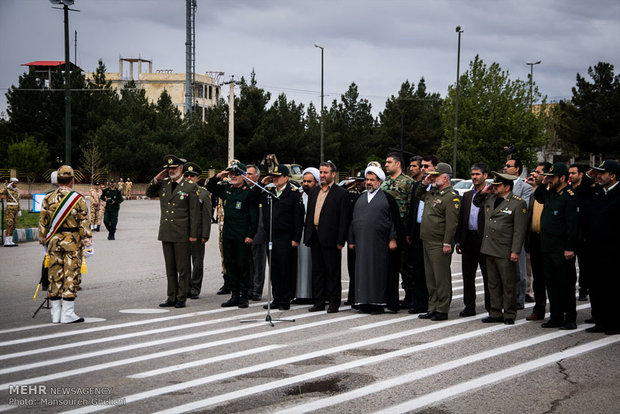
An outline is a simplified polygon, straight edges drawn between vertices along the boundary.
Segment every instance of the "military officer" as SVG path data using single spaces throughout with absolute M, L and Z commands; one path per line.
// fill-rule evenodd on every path
M 185 307 L 190 285 L 191 254 L 190 243 L 197 241 L 201 235 L 201 225 L 200 210 L 197 185 L 183 178 L 183 164 L 187 161 L 172 155 L 166 155 L 164 159 L 164 168 L 149 184 L 146 191 L 148 197 L 159 197 L 160 203 L 160 222 L 158 238 L 162 243 L 167 277 L 167 299 L 158 306 L 181 308 Z
M 451 165 L 444 163 L 438 163 L 434 171 L 428 172 L 423 181 L 423 185 L 419 185 L 416 191 L 416 197 L 425 203 L 420 230 L 420 237 L 423 241 L 426 281 L 429 294 L 428 312 L 417 316 L 422 319 L 430 319 L 434 321 L 447 320 L 450 305 L 452 289 L 450 264 L 455 240 L 455 234 L 458 223 L 460 204 L 460 199 L 458 195 L 452 188 L 450 181 L 452 170 Z M 429 184 L 433 186 L 427 190 Z
M 565 163 L 557 162 L 552 167 L 545 175 L 542 185 L 538 186 L 534 194 L 535 200 L 544 205 L 541 217 L 540 250 L 542 255 L 543 267 L 550 306 L 551 319 L 540 326 L 547 328 L 576 329 L 576 303 L 575 292 L 576 278 L 574 269 L 575 263 L 575 251 L 578 229 L 578 200 L 575 193 L 568 185 L 568 169 Z
M 52 323 L 83 323 L 84 319 L 75 314 L 75 302 L 80 280 L 80 270 L 82 262 L 82 248 L 91 245 L 92 234 L 89 226 L 88 211 L 86 203 L 80 194 L 72 190 L 74 183 L 74 175 L 73 170 L 70 166 L 64 165 L 57 170 L 58 189 L 47 194 L 42 201 L 39 224 L 39 242 L 46 247 L 49 258 L 48 276 L 50 282 L 48 290 L 48 296 L 50 300 Z
M 129 177 L 128 179 L 127 177 L 125 184 L 125 196 L 128 200 L 131 197 L 133 184 Z
M 99 182 L 96 182 L 89 192 L 90 206 L 90 229 L 94 231 L 97 227 L 98 217 L 100 211 L 99 209 L 100 199 L 102 191 L 99 186 Z
M 293 284 L 294 280 L 293 261 L 294 253 L 293 249 L 299 246 L 302 234 L 304 215 L 304 210 L 301 195 L 297 188 L 289 183 L 290 173 L 288 167 L 278 163 L 263 180 L 263 184 L 272 184 L 276 186 L 269 189 L 271 197 L 266 194 L 260 194 L 260 204 L 265 234 L 272 247 L 271 255 L 269 255 L 273 296 L 273 301 L 269 306 L 282 310 L 290 310 L 290 300 L 294 293 Z M 270 212 L 270 202 L 273 206 Z
M 485 223 L 483 236 L 480 250 L 485 256 L 487 266 L 488 287 L 490 295 L 490 309 L 488 318 L 481 319 L 483 323 L 503 322 L 510 325 L 514 323 L 517 313 L 517 302 L 516 281 L 517 264 L 527 229 L 528 210 L 525 201 L 512 193 L 515 176 L 501 173 L 493 172 L 494 181 L 475 195 L 473 202 L 476 207 L 483 209 Z
M 115 235 L 118 219 L 120 205 L 123 201 L 121 192 L 116 188 L 114 180 L 110 180 L 109 187 L 103 190 L 100 199 L 105 205 L 104 219 L 103 220 L 105 226 L 109 233 L 108 236 L 108 240 L 115 240 Z
M 13 242 L 13 234 L 16 227 L 20 209 L 19 201 L 20 199 L 17 187 L 18 179 L 14 177 L 12 177 L 6 187 L 0 189 L 0 198 L 4 198 L 7 200 L 6 205 L 6 233 L 4 236 L 4 247 L 13 247 L 18 245 Z
M 225 219 L 222 234 L 222 246 L 225 268 L 231 294 L 231 298 L 220 306 L 225 307 L 237 306 L 241 308 L 247 308 L 249 291 L 251 287 L 249 268 L 249 260 L 252 242 L 257 230 L 258 214 L 256 203 L 249 199 L 251 190 L 242 177 L 246 172 L 246 165 L 238 162 L 233 164 L 209 180 L 206 187 L 211 192 L 222 200 Z M 222 182 L 227 177 L 231 178 L 229 182 Z
M 204 264 L 205 244 L 208 240 L 210 236 L 211 226 L 211 194 L 203 187 L 198 185 L 198 198 L 200 206 L 201 218 L 201 237 L 194 242 L 190 242 L 192 264 L 192 268 L 189 299 L 198 299 L 201 291 L 204 269 Z M 196 164 L 192 162 L 189 162 L 184 165 L 184 178 L 188 181 L 198 184 L 199 177 L 203 170 Z

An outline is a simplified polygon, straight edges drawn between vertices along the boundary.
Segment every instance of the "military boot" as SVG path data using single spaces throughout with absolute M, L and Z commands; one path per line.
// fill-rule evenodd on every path
M 52 323 L 60 323 L 61 319 L 61 311 L 62 309 L 60 297 L 55 299 L 50 299 L 50 305 L 51 317 Z
M 247 291 L 243 291 L 240 296 L 238 304 L 239 309 L 240 308 L 248 308 L 249 305 L 248 300 L 248 295 Z
M 62 307 L 60 323 L 75 323 L 84 322 L 84 318 L 80 317 L 76 315 L 74 310 L 75 302 L 74 300 L 66 300 L 61 300 Z
M 240 296 L 239 292 L 232 292 L 232 294 L 229 300 L 221 304 L 221 307 L 231 307 L 238 306 L 240 302 Z

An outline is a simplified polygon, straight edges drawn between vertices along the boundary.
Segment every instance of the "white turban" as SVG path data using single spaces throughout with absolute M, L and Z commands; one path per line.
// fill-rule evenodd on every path
M 374 173 L 381 181 L 385 181 L 386 176 L 385 175 L 385 174 L 381 168 L 374 166 L 370 165 L 372 166 L 368 166 L 365 170 L 365 175 L 369 173 L 370 172 Z
M 313 167 L 309 167 L 305 169 L 304 169 L 302 173 L 302 179 L 304 175 L 308 173 L 312 174 L 317 182 L 318 183 L 320 183 L 320 173 L 318 169 Z

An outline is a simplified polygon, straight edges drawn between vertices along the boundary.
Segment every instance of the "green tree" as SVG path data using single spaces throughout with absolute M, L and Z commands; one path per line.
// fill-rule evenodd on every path
M 264 119 L 267 109 L 267 105 L 271 98 L 271 94 L 258 87 L 254 70 L 252 70 L 249 84 L 242 76 L 239 99 L 235 100 L 234 128 L 235 130 L 235 157 L 245 163 L 254 162 L 258 162 L 267 153 L 260 153 L 261 149 L 256 149 L 252 147 L 260 142 L 255 136 Z
M 407 80 L 402 84 L 397 97 L 392 95 L 386 102 L 384 111 L 379 115 L 380 122 L 379 133 L 375 144 L 376 154 L 382 158 L 391 150 L 400 148 L 401 127 L 403 132 L 403 142 L 405 161 L 408 159 L 407 155 L 424 155 L 436 153 L 443 136 L 443 129 L 440 116 L 441 99 L 438 93 L 428 93 L 423 76 L 418 83 L 417 88 Z
M 493 169 L 499 168 L 506 161 L 502 148 L 512 142 L 518 149 L 520 158 L 526 163 L 534 162 L 536 152 L 546 142 L 544 106 L 539 117 L 531 112 L 529 94 L 529 83 L 521 80 L 511 80 L 507 71 L 503 71 L 497 62 L 488 67 L 478 55 L 470 63 L 469 68 L 460 78 L 458 144 L 456 177 L 468 176 L 469 168 L 474 162 L 485 162 Z M 441 160 L 452 163 L 453 149 L 455 102 L 455 84 L 448 88 L 448 94 L 442 105 L 441 116 L 445 137 L 438 151 L 438 155 Z M 535 101 L 541 97 L 536 86 L 533 91 Z
M 600 61 L 593 67 L 589 67 L 587 72 L 592 81 L 592 83 L 577 73 L 576 80 L 576 86 L 572 88 L 572 97 L 570 102 L 563 101 L 559 102 L 559 123 L 557 131 L 561 139 L 573 144 L 583 154 L 604 154 L 604 157 L 620 157 L 620 118 L 618 114 L 620 110 L 620 75 L 614 75 L 614 65 Z
M 7 152 L 7 164 L 10 168 L 14 168 L 18 170 L 19 174 L 26 176 L 30 190 L 37 173 L 43 170 L 46 166 L 49 153 L 46 143 L 38 142 L 34 137 L 26 135 L 23 140 L 15 142 L 8 147 Z

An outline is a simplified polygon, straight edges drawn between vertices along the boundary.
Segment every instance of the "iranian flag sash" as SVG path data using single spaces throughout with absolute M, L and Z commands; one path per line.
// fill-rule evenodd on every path
M 51 223 L 50 228 L 46 236 L 45 243 L 47 243 L 51 238 L 58 230 L 62 224 L 66 219 L 72 210 L 82 197 L 80 194 L 74 191 L 70 191 L 69 193 L 65 195 L 57 209 L 55 211 L 51 219 Z

